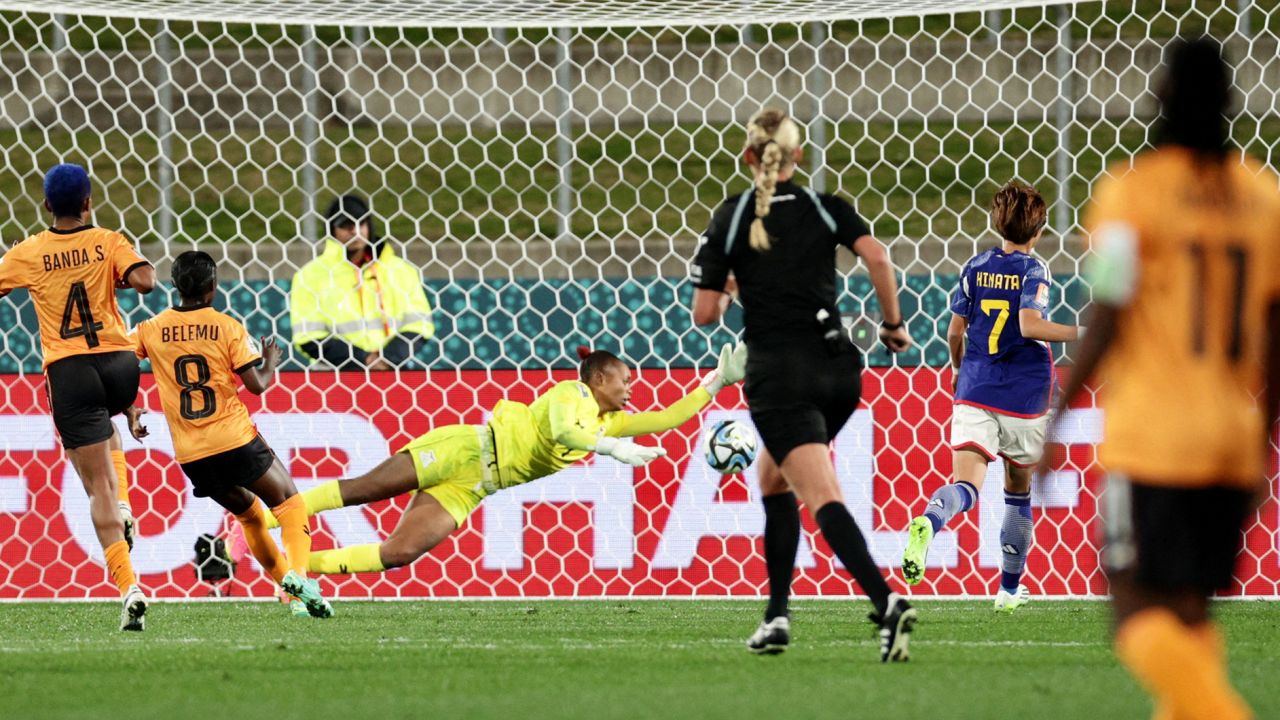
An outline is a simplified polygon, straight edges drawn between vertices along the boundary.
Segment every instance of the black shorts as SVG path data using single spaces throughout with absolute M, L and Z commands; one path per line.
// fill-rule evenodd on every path
M 196 497 L 208 497 L 230 488 L 247 486 L 262 478 L 276 460 L 276 456 L 261 437 L 257 436 L 250 442 L 240 447 L 179 465 L 191 482 Z
M 779 464 L 796 447 L 809 443 L 827 444 L 833 441 L 860 403 L 862 359 L 851 343 L 839 353 L 832 353 L 820 339 L 811 343 L 789 344 L 786 352 L 749 350 L 744 390 L 753 422 L 772 458 Z
M 1242 546 L 1244 525 L 1251 514 L 1252 496 L 1248 491 L 1232 487 L 1216 486 L 1192 488 L 1162 487 L 1111 475 L 1103 498 L 1106 534 L 1103 552 L 1104 565 L 1109 573 L 1132 571 L 1138 585 L 1157 591 L 1196 591 L 1207 595 L 1231 585 L 1237 556 Z
M 60 436 L 64 448 L 69 450 L 105 441 L 113 435 L 111 417 L 120 413 L 133 404 L 138 392 L 140 372 L 137 357 L 133 352 L 121 351 L 104 353 L 77 355 L 55 361 L 46 368 L 46 387 L 55 426 Z

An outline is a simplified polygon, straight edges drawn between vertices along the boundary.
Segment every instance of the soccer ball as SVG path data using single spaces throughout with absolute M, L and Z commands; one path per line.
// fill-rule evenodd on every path
M 714 469 L 724 475 L 731 475 L 743 472 L 755 459 L 757 452 L 757 442 L 755 434 L 748 426 L 736 420 L 720 420 L 709 430 L 705 456 L 706 462 Z

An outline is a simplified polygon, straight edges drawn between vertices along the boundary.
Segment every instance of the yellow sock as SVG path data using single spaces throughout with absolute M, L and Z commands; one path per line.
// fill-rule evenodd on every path
M 344 507 L 339 486 L 339 481 L 335 480 L 323 483 L 307 491 L 299 494 L 305 504 L 307 516 L 311 516 L 324 511 Z M 268 514 L 268 528 L 274 528 L 279 526 L 278 520 Z
M 1116 635 L 1116 652 L 1120 660 L 1154 697 L 1158 711 L 1168 717 L 1191 720 L 1246 720 L 1253 717 L 1250 709 L 1230 685 L 1225 673 L 1225 663 L 1215 655 L 1193 629 L 1186 626 L 1169 610 L 1162 608 L 1149 608 L 1132 616 L 1122 623 Z
M 125 454 L 122 450 L 112 450 L 110 454 L 118 479 L 118 500 L 128 505 L 130 504 L 129 495 L 129 487 L 128 466 L 126 461 Z
M 136 576 L 132 567 L 127 544 L 124 540 L 120 540 L 103 549 L 110 575 L 122 596 L 126 593 L 129 587 L 137 583 Z
M 313 552 L 310 557 L 310 571 L 319 574 L 339 574 L 369 572 L 381 572 L 385 569 L 380 556 L 380 544 L 365 544 L 330 550 Z
M 272 513 L 279 523 L 286 556 L 289 567 L 303 577 L 306 578 L 311 551 L 310 521 L 306 506 L 301 495 L 295 494 L 279 505 L 272 508 Z
M 246 543 L 254 557 L 268 574 L 278 583 L 282 580 L 289 569 L 275 542 L 268 532 L 266 525 L 266 514 L 259 503 L 255 501 L 251 508 L 236 518 L 243 528 Z

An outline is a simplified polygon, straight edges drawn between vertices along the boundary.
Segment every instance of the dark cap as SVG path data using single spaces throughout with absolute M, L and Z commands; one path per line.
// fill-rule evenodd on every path
M 334 199 L 330 204 L 325 214 L 330 236 L 339 225 L 355 224 L 368 222 L 370 226 L 370 242 L 376 242 L 378 236 L 371 209 L 365 200 L 355 195 L 348 194 Z

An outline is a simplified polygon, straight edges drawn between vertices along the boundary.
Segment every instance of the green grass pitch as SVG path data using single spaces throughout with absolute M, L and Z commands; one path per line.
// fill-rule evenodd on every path
M 910 718 L 946 719 L 1020 717 L 1037 720 L 1147 718 L 1150 703 L 1110 654 L 1107 607 L 1101 602 L 1038 602 L 1009 617 L 994 615 L 988 602 L 923 602 L 910 664 L 881 666 L 863 601 L 798 601 L 793 608 L 793 647 L 778 657 L 751 657 L 741 643 L 759 619 L 760 601 L 580 601 L 336 603 L 340 615 L 331 621 L 293 620 L 279 605 L 264 603 L 160 603 L 153 606 L 145 634 L 118 633 L 116 604 L 13 604 L 0 607 L 0 716 L 7 718 L 111 718 L 187 720 L 198 718 L 551 718 Z M 1280 717 L 1280 687 L 1273 674 L 1280 656 L 1280 605 L 1261 602 L 1230 602 L 1216 607 L 1230 641 L 1231 677 L 1262 718 Z

